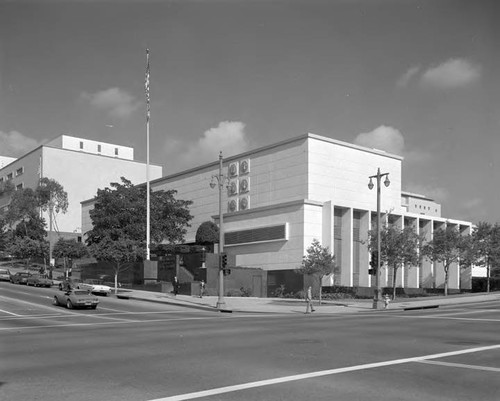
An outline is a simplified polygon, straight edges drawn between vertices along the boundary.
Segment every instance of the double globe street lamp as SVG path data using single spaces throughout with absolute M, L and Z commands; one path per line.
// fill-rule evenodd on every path
M 389 173 L 381 173 L 378 167 L 377 174 L 369 177 L 370 180 L 368 184 L 368 189 L 372 190 L 374 186 L 372 178 L 376 178 L 377 184 L 377 264 L 375 274 L 375 281 L 376 287 L 374 295 L 373 304 L 373 309 L 378 309 L 382 307 L 381 290 L 381 278 L 380 276 L 381 270 L 381 218 L 380 214 L 381 192 L 381 179 L 385 176 L 384 184 L 387 188 L 390 184 L 390 182 L 388 177 Z

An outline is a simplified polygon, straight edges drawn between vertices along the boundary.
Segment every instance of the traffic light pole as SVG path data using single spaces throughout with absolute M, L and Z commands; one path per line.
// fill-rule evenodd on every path
M 222 257 L 224 249 L 224 229 L 223 222 L 222 199 L 222 193 L 223 189 L 224 179 L 222 172 L 223 164 L 223 159 L 222 152 L 220 152 L 219 159 L 219 173 L 216 177 L 218 182 L 219 196 L 219 272 L 218 270 L 219 278 L 218 276 L 219 285 L 218 300 L 216 305 L 217 309 L 221 310 L 226 308 L 224 297 L 224 273 L 222 263 Z

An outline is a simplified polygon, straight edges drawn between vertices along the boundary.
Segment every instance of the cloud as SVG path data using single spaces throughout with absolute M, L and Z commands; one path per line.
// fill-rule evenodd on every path
M 15 157 L 19 157 L 36 148 L 44 142 L 39 142 L 36 140 L 28 137 L 17 131 L 11 131 L 7 133 L 0 131 L 0 142 L 1 156 Z
M 400 131 L 392 127 L 383 125 L 367 133 L 361 133 L 355 138 L 354 143 L 361 146 L 381 150 L 398 155 L 402 155 L 405 145 L 404 138 Z
M 138 101 L 131 95 L 125 91 L 118 88 L 111 88 L 91 94 L 84 92 L 81 94 L 81 98 L 89 102 L 90 105 L 97 109 L 102 110 L 109 114 L 111 117 L 120 118 L 126 118 L 141 107 L 142 103 Z
M 444 89 L 458 88 L 466 86 L 473 83 L 481 78 L 481 68 L 479 64 L 473 62 L 463 58 L 452 58 L 440 64 L 423 69 L 419 66 L 415 66 L 410 68 L 397 80 L 397 87 L 405 87 L 409 85 L 412 80 L 418 80 L 419 84 L 423 86 Z
M 192 168 L 200 165 L 218 160 L 220 150 L 225 158 L 249 150 L 249 144 L 245 130 L 245 123 L 234 121 L 222 121 L 219 125 L 204 132 L 202 136 L 194 143 L 189 143 L 169 140 L 166 144 L 166 149 L 177 171 L 184 168 Z
M 417 75 L 420 70 L 420 66 L 414 66 L 416 67 L 412 67 L 404 74 L 398 79 L 397 84 L 398 87 L 405 87 L 409 84 L 413 77 Z
M 386 152 L 404 157 L 406 163 L 421 163 L 430 159 L 430 154 L 417 149 L 409 150 L 405 148 L 405 142 L 403 134 L 397 128 L 383 125 L 367 133 L 360 133 L 354 140 L 355 144 L 366 147 L 386 151 Z
M 478 80 L 481 75 L 481 68 L 477 65 L 465 59 L 449 59 L 449 60 L 441 64 L 431 68 L 424 72 L 421 78 L 421 82 L 424 84 L 440 88 L 452 88 L 465 86 Z

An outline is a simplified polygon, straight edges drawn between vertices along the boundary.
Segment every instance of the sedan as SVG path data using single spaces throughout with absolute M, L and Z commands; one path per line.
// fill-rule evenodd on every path
M 106 296 L 110 294 L 111 292 L 111 287 L 104 285 L 99 282 L 99 280 L 87 280 L 83 282 L 78 284 L 77 283 L 77 288 L 82 289 L 86 289 L 90 292 L 94 294 L 97 294 Z
M 52 280 L 50 279 L 45 275 L 38 274 L 34 274 L 27 278 L 27 286 L 32 285 L 36 287 L 40 286 L 41 287 L 46 287 L 48 288 L 52 286 Z
M 6 269 L 0 268 L 0 281 L 11 281 L 11 275 L 9 269 Z
M 87 290 L 72 289 L 67 291 L 63 292 L 56 293 L 53 298 L 53 304 L 57 306 L 62 305 L 66 306 L 68 309 L 79 308 L 89 308 L 96 309 L 99 302 L 99 299 L 88 292 Z
M 28 279 L 31 275 L 31 273 L 27 272 L 18 272 L 11 276 L 10 282 L 16 284 L 27 284 L 27 281 Z

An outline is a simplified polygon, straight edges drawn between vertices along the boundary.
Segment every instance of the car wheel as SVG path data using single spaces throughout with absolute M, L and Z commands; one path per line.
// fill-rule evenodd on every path
M 71 300 L 68 299 L 66 303 L 66 307 L 69 309 L 73 309 L 73 305 L 71 301 Z
M 59 284 L 59 290 L 61 290 L 62 292 L 63 288 L 62 284 Z
M 54 296 L 53 301 L 53 305 L 58 306 L 59 306 L 59 302 L 56 296 Z
M 91 305 L 91 309 L 96 309 L 97 307 L 97 305 L 93 305 L 92 307 Z

